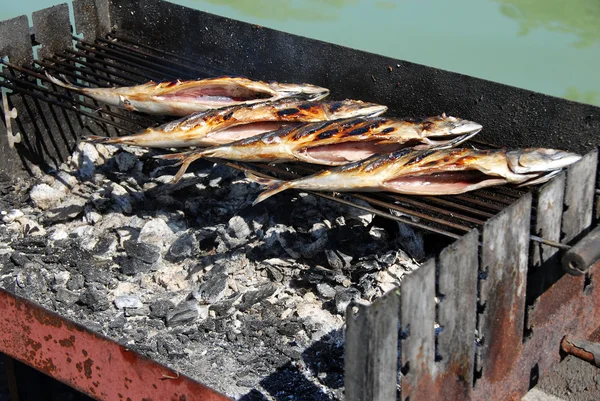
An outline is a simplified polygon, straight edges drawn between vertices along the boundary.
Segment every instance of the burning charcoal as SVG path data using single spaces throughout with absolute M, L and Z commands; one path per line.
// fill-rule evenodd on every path
M 33 204 L 40 209 L 45 210 L 50 208 L 54 205 L 58 204 L 62 199 L 66 195 L 65 192 L 50 186 L 50 185 L 44 183 L 36 185 L 30 192 L 29 196 Z
M 401 244 L 401 248 L 404 250 L 415 259 L 420 260 L 425 259 L 425 253 L 423 240 L 421 232 L 416 231 L 410 226 L 404 223 L 398 222 L 398 226 L 399 232 L 397 241 Z
M 323 298 L 328 299 L 332 299 L 335 297 L 336 293 L 335 289 L 333 288 L 329 285 L 325 283 L 321 283 L 316 286 L 317 290 L 317 291 Z
M 194 236 L 189 233 L 184 233 L 175 240 L 168 250 L 166 258 L 169 261 L 173 262 L 177 262 L 182 260 L 188 257 L 192 256 L 195 246 L 195 241 Z
M 157 338 L 157 352 L 164 356 L 173 357 L 177 356 L 182 355 L 181 349 L 182 349 L 181 343 L 172 335 L 163 335 Z
M 110 197 L 116 206 L 117 210 L 121 211 L 124 213 L 128 214 L 132 213 L 133 209 L 132 203 L 133 199 L 128 192 L 124 187 L 116 183 L 110 182 L 107 186 L 106 190 L 110 195 Z
M 3 214 L 2 221 L 7 224 L 9 224 L 20 218 L 24 216 L 24 214 L 21 210 L 17 209 L 11 209 L 5 214 Z
M 109 301 L 105 292 L 98 289 L 92 288 L 88 288 L 80 297 L 78 301 L 87 306 L 95 312 L 99 311 L 103 311 L 109 309 L 110 305 Z
M 46 292 L 47 288 L 46 280 L 42 274 L 41 270 L 45 267 L 37 262 L 31 261 L 26 263 L 25 264 L 22 270 L 19 271 L 16 278 L 16 283 L 18 287 L 25 289 L 33 293 L 41 293 Z
M 120 329 L 124 327 L 127 321 L 127 320 L 123 313 L 119 313 L 119 314 L 108 322 L 108 327 L 112 329 Z
M 228 225 L 228 234 L 237 239 L 242 240 L 246 238 L 251 234 L 251 230 L 246 222 L 242 217 L 238 216 L 234 216 L 229 220 Z
M 240 293 L 235 295 L 218 303 L 216 303 L 210 306 L 210 310 L 214 311 L 218 315 L 224 317 L 232 314 L 236 310 L 233 306 L 241 297 Z
M 95 172 L 95 166 L 96 162 L 99 158 L 99 154 L 95 146 L 89 143 L 83 142 L 78 145 L 79 154 L 79 158 L 76 158 L 76 161 L 79 167 L 79 175 L 83 180 L 87 180 L 92 178 Z
M 111 233 L 104 233 L 99 239 L 96 243 L 93 249 L 93 253 L 96 255 L 106 257 L 111 257 L 116 251 L 118 243 L 117 239 L 115 234 Z
M 158 247 L 162 251 L 166 251 L 177 238 L 171 229 L 163 219 L 156 218 L 146 222 L 139 233 L 138 242 L 143 243 L 153 244 Z
M 292 337 L 301 330 L 303 329 L 302 324 L 301 324 L 297 322 L 287 322 L 278 327 L 277 330 L 280 334 L 287 336 Z
M 105 285 L 109 285 L 113 279 L 113 276 L 111 272 L 109 263 L 104 261 L 101 262 L 97 261 L 89 261 L 82 263 L 80 268 L 83 275 L 85 279 L 86 284 L 97 283 Z
M 360 300 L 360 293 L 357 289 L 353 288 L 347 288 L 339 287 L 335 289 L 337 292 L 335 298 L 336 309 L 339 314 L 344 315 L 347 307 L 351 301 Z
M 125 251 L 129 257 L 146 263 L 147 264 L 151 264 L 157 261 L 160 256 L 160 248 L 154 245 L 148 243 L 142 242 L 136 242 L 132 240 L 129 240 L 124 242 L 123 246 Z
M 80 296 L 78 293 L 68 290 L 64 288 L 58 288 L 57 292 L 56 293 L 56 300 L 61 303 L 68 307 L 72 306 L 73 305 L 79 300 Z
M 57 289 L 61 287 L 65 287 L 70 278 L 70 272 L 66 271 L 59 271 L 54 274 L 53 279 L 53 289 L 57 290 Z
M 222 299 L 227 288 L 227 283 L 228 275 L 221 271 L 214 272 L 212 271 L 220 269 L 215 268 L 210 271 L 205 279 L 192 293 L 192 295 L 196 300 L 210 304 L 216 303 Z
M 176 306 L 169 300 L 159 300 L 153 302 L 150 306 L 150 317 L 157 318 L 165 318 L 170 310 Z
M 78 273 L 76 274 L 72 274 L 66 284 L 67 289 L 72 290 L 78 290 L 83 288 L 85 280 L 83 275 Z
M 352 260 L 352 256 L 346 255 L 339 251 L 329 249 L 324 251 L 325 253 L 330 267 L 336 270 L 342 270 L 349 267 Z
M 126 307 L 124 308 L 125 314 L 127 317 L 138 316 L 147 316 L 150 314 L 150 310 L 148 306 L 143 305 L 140 307 L 132 307 L 134 308 Z
M 173 327 L 190 323 L 194 321 L 198 317 L 199 313 L 198 308 L 197 301 L 193 300 L 194 301 L 184 301 L 177 305 L 174 309 L 167 313 L 166 318 L 166 322 L 168 327 Z
M 254 291 L 250 291 L 244 294 L 242 301 L 239 307 L 240 311 L 244 311 L 250 308 L 257 303 L 261 302 L 275 293 L 276 289 L 275 285 L 271 284 L 267 284 L 262 286 L 258 289 Z
M 126 151 L 119 151 L 114 157 L 117 167 L 120 172 L 126 172 L 132 170 L 136 165 L 139 159 L 135 155 L 130 153 Z
M 121 296 L 117 296 L 114 301 L 115 306 L 117 309 L 132 308 L 141 308 L 143 305 L 141 301 L 138 296 L 132 295 L 123 295 Z
M 267 264 L 266 269 L 270 276 L 274 281 L 278 282 L 282 282 L 284 277 L 284 276 L 280 269 L 274 266 L 268 265 Z
M 48 210 L 45 215 L 44 222 L 46 224 L 54 224 L 61 223 L 73 220 L 83 212 L 84 206 L 79 204 L 73 204 L 69 205 Z
M 30 258 L 28 256 L 21 252 L 13 252 L 10 257 L 10 260 L 17 266 L 23 267 L 26 263 L 30 262 Z
M 148 272 L 153 269 L 153 264 L 147 263 L 139 259 L 135 258 L 120 258 L 119 261 L 120 272 L 126 275 L 132 276 L 138 273 Z

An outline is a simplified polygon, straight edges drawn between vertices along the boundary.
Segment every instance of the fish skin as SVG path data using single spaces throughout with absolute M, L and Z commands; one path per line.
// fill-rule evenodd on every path
M 247 172 L 248 179 L 267 186 L 267 190 L 260 194 L 253 204 L 258 203 L 277 193 L 291 188 L 314 191 L 357 192 L 373 192 L 386 191 L 416 195 L 454 195 L 489 186 L 507 184 L 522 186 L 542 183 L 548 180 L 566 167 L 578 161 L 582 156 L 570 152 L 551 149 L 532 148 L 511 150 L 504 149 L 478 150 L 464 148 L 419 150 L 409 148 L 383 155 L 376 155 L 365 160 L 344 165 L 291 181 L 271 180 L 257 177 Z M 431 190 L 433 184 L 445 174 L 449 177 L 465 178 L 474 173 L 470 178 L 476 177 L 479 181 L 452 184 L 451 181 L 440 180 L 446 187 Z M 509 157 L 520 159 L 535 167 L 533 172 L 525 173 L 515 172 Z M 406 183 L 403 187 L 394 185 L 397 179 Z
M 375 153 L 386 153 L 399 148 L 419 144 L 423 148 L 451 146 L 460 143 L 480 131 L 482 125 L 469 121 L 443 115 L 418 120 L 410 119 L 402 120 L 383 117 L 365 118 L 359 117 L 323 122 L 303 124 L 297 127 L 287 127 L 224 145 L 181 153 L 156 156 L 168 160 L 178 160 L 182 166 L 173 181 L 178 181 L 192 162 L 203 157 L 213 157 L 237 161 L 274 163 L 295 161 L 333 166 L 340 165 L 356 160 L 361 160 Z M 466 135 L 461 128 L 466 124 L 474 130 Z M 432 138 L 442 138 L 453 137 L 446 141 L 432 141 Z M 455 136 L 452 132 L 457 130 L 461 133 Z M 318 152 L 323 152 L 323 157 L 319 158 Z M 324 159 L 328 154 L 333 155 L 328 159 Z
M 285 98 L 298 97 L 309 100 L 321 100 L 329 94 L 329 89 L 309 84 L 290 84 L 274 82 L 263 82 L 241 77 L 223 77 L 184 81 L 178 80 L 174 81 L 157 83 L 152 81 L 142 84 L 128 87 L 102 88 L 79 87 L 60 80 L 46 72 L 46 75 L 52 83 L 88 96 L 105 103 L 132 111 L 137 111 L 152 114 L 180 116 L 185 116 L 197 112 L 239 104 L 247 104 L 278 100 Z M 223 95 L 223 88 L 228 88 L 235 100 Z M 205 90 L 205 96 L 199 96 L 193 91 Z
M 188 147 L 197 146 L 215 146 L 232 142 L 224 135 L 217 134 L 233 127 L 241 127 L 245 124 L 264 122 L 314 122 L 361 116 L 375 117 L 387 111 L 387 106 L 355 100 L 331 101 L 312 101 L 296 99 L 283 99 L 278 101 L 254 104 L 247 104 L 234 106 L 192 114 L 186 117 L 155 127 L 149 128 L 137 134 L 120 137 L 92 137 L 88 138 L 90 142 L 109 144 L 122 144 L 160 148 Z

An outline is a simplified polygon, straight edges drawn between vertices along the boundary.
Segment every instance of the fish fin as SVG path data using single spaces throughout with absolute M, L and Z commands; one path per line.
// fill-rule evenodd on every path
M 256 199 L 253 203 L 253 206 L 278 193 L 288 189 L 292 187 L 292 181 L 285 181 L 276 179 L 272 179 L 260 177 L 248 171 L 245 171 L 246 177 L 250 180 L 265 186 L 267 186 L 267 190 L 263 191 Z
M 529 180 L 517 185 L 517 188 L 526 186 L 542 184 L 548 181 L 555 176 L 559 174 L 562 170 L 563 169 L 559 169 L 540 176 Z
M 471 138 L 477 134 L 480 130 L 473 132 L 459 136 L 449 141 L 440 143 L 440 141 L 431 140 L 427 138 L 423 138 L 423 141 L 428 145 L 430 149 L 439 150 L 451 148 L 463 143 Z

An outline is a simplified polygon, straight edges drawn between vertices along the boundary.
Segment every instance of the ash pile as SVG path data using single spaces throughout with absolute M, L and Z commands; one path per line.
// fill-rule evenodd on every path
M 289 191 L 253 207 L 252 203 L 262 188 L 247 181 L 241 171 L 202 160 L 176 185 L 169 184 L 176 169 L 152 157 L 156 151 L 125 146 L 95 145 L 83 142 L 60 168 L 46 175 L 38 170 L 30 182 L 1 180 L 0 281 L 2 287 L 56 312 L 234 398 L 248 400 L 337 400 L 343 398 L 344 315 L 349 302 L 370 302 L 399 284 L 402 276 L 418 267 L 416 260 L 424 259 L 423 238 L 409 227 L 305 193 Z

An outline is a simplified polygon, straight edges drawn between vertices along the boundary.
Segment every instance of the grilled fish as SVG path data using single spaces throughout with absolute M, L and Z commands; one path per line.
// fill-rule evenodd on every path
M 324 122 L 302 124 L 297 127 L 288 127 L 224 145 L 187 152 L 157 156 L 159 158 L 170 160 L 178 160 L 182 166 L 174 178 L 174 183 L 179 180 L 193 161 L 205 157 L 214 157 L 231 160 L 274 163 L 296 161 L 333 166 L 364 159 L 374 154 L 391 152 L 410 146 L 420 146 L 425 148 L 453 146 L 466 140 L 480 131 L 482 126 L 473 122 L 444 115 L 417 120 L 411 119 L 400 120 L 382 117 L 368 118 L 353 118 Z
M 456 149 L 426 150 L 405 149 L 385 155 L 376 155 L 365 160 L 323 171 L 313 175 L 290 181 L 260 178 L 250 173 L 246 173 L 249 179 L 267 186 L 269 188 L 258 196 L 254 204 L 261 202 L 273 195 L 290 188 L 315 191 L 358 192 L 374 192 L 385 191 L 415 195 L 449 195 L 458 194 L 489 186 L 511 184 L 522 186 L 542 183 L 559 173 L 561 169 L 581 159 L 580 155 L 560 150 L 537 148 L 510 150 L 503 149 L 491 150 Z
M 138 134 L 120 137 L 107 137 L 91 136 L 86 139 L 92 142 L 108 144 L 123 144 L 161 148 L 201 146 L 214 146 L 229 143 L 283 127 L 283 125 L 296 122 L 314 122 L 361 116 L 376 117 L 387 110 L 386 106 L 354 100 L 334 101 L 322 101 L 318 102 L 294 99 L 284 99 L 279 101 L 247 105 L 240 105 L 214 110 L 196 113 L 160 126 L 148 129 Z
M 55 84 L 93 98 L 102 102 L 129 110 L 162 115 L 185 116 L 195 112 L 241 104 L 247 104 L 278 100 L 283 98 L 298 97 L 310 100 L 319 100 L 330 94 L 328 89 L 308 84 L 291 84 L 256 81 L 239 77 L 222 77 L 197 80 L 164 82 L 158 83 L 151 81 L 144 84 L 128 87 L 106 88 L 91 88 L 79 87 L 62 81 L 46 73 L 49 79 Z

